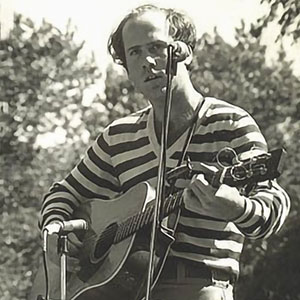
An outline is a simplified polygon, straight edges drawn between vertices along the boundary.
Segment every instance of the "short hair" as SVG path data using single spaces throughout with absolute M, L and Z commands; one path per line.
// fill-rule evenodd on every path
M 169 23 L 170 27 L 170 36 L 176 41 L 181 41 L 188 45 L 193 52 L 196 42 L 196 29 L 194 24 L 190 18 L 185 14 L 178 11 L 174 9 L 161 8 L 151 4 L 146 4 L 133 9 L 130 13 L 126 15 L 120 23 L 116 30 L 112 32 L 108 41 L 108 50 L 113 59 L 116 63 L 121 65 L 127 69 L 125 52 L 123 38 L 123 29 L 128 20 L 144 13 L 148 11 L 159 11 L 165 13 L 166 19 Z

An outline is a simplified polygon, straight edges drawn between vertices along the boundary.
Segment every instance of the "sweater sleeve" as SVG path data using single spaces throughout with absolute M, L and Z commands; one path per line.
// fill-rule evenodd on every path
M 257 183 L 245 197 L 245 206 L 243 214 L 233 221 L 242 233 L 247 237 L 252 239 L 265 238 L 279 231 L 287 217 L 290 209 L 290 200 L 288 195 L 282 187 L 278 183 L 276 179 L 268 181 Z M 231 146 L 238 150 L 238 156 L 241 157 L 250 155 L 246 153 L 255 153 L 254 148 L 259 152 L 267 152 L 268 150 L 267 144 L 258 126 L 250 115 L 246 114 L 240 119 L 234 122 L 234 127 L 243 129 L 243 134 L 239 141 L 239 145 L 238 149 L 236 144 Z
M 48 193 L 44 196 L 40 215 L 39 226 L 42 228 L 51 222 L 60 221 L 65 221 L 71 219 L 75 210 L 88 199 L 100 198 L 100 199 L 104 200 L 112 198 L 119 193 L 119 182 L 114 170 L 109 153 L 109 137 L 107 132 L 103 132 L 96 140 L 86 152 L 84 156 L 69 174 L 61 181 L 53 184 Z
M 253 239 L 266 238 L 279 231 L 288 215 L 290 208 L 290 201 L 289 197 L 282 187 L 275 180 L 270 181 L 257 184 L 248 197 L 245 197 L 245 208 L 243 214 L 233 221 L 241 232 L 247 237 Z

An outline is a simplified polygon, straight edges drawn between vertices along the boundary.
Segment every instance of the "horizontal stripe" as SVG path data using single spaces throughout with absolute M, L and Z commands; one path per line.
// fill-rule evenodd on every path
M 186 156 L 190 158 L 191 161 L 200 162 L 214 162 L 217 154 L 217 152 L 205 152 L 199 151 L 203 149 L 199 149 L 198 151 L 193 152 L 193 147 L 190 146 L 188 151 L 187 152 Z M 170 157 L 173 159 L 178 160 L 181 156 L 181 152 L 176 152 Z
M 124 117 L 114 120 L 109 127 L 110 128 L 114 127 L 115 126 L 129 124 L 137 124 L 143 121 L 143 120 L 147 120 L 149 114 L 151 110 L 151 106 L 149 104 L 149 106 L 142 109 L 136 112 L 130 114 Z
M 144 181 L 150 179 L 150 177 L 146 177 L 149 179 L 145 179 L 145 176 L 144 178 L 143 174 L 149 170 L 155 169 L 151 175 L 151 176 L 156 178 L 157 177 L 157 173 L 158 167 L 157 168 L 158 163 L 157 160 L 152 160 L 148 162 L 147 162 L 144 164 L 131 169 L 119 175 L 120 180 L 121 184 L 122 184 L 132 179 L 142 176 L 139 180 L 143 180 Z M 140 181 L 136 182 L 139 183 Z
M 233 147 L 234 150 L 239 154 L 244 153 L 254 148 L 261 149 L 266 152 L 268 151 L 268 148 L 266 142 L 252 141 L 247 141 L 249 142 L 245 142 L 244 144 Z
M 115 170 L 114 170 L 113 166 L 112 166 L 100 158 L 95 152 L 93 148 L 89 148 L 88 152 L 87 150 L 87 155 L 88 157 L 94 164 L 97 168 L 108 173 L 112 175 L 114 175 Z M 87 160 L 86 158 L 85 161 Z
M 232 130 L 233 128 L 237 128 L 244 127 L 249 125 L 253 125 L 256 126 L 258 132 L 259 130 L 256 123 L 252 119 L 247 116 L 241 116 L 243 117 L 236 119 L 238 120 L 233 120 L 231 119 L 228 123 L 228 121 L 221 118 L 211 123 L 204 124 L 201 122 L 199 122 L 198 126 L 195 133 L 197 134 L 201 134 L 212 133 L 215 131 L 226 129 L 224 130 Z
M 104 138 L 104 134 L 101 135 L 97 138 L 96 142 L 100 151 L 102 151 L 107 154 L 107 157 L 110 157 L 111 153 L 110 152 L 110 148 L 108 144 Z M 97 153 L 96 150 L 95 152 Z
M 172 249 L 178 252 L 186 252 L 199 254 L 209 256 L 211 253 L 211 249 L 209 248 L 202 247 L 186 243 L 183 243 L 177 242 L 171 245 Z
M 65 221 L 66 219 L 66 217 L 61 216 L 57 215 L 53 214 L 55 215 L 51 215 L 49 218 L 45 218 L 45 219 L 39 221 L 38 224 L 39 229 L 41 229 L 47 225 L 54 222 L 58 222 Z
M 67 194 L 71 192 L 65 187 L 65 186 L 60 183 L 55 183 L 52 187 L 51 185 L 50 192 L 55 192 L 57 193 L 62 192 L 66 192 Z
M 155 159 L 156 159 L 156 155 L 152 152 L 151 152 L 149 153 L 148 153 L 132 159 L 130 159 L 119 164 L 115 167 L 117 171 L 118 176 L 123 173 L 131 169 L 133 169 L 136 167 L 141 166 Z
M 121 153 L 127 152 L 141 148 L 147 145 L 149 145 L 150 142 L 148 137 L 143 137 L 133 141 L 128 141 L 120 143 L 109 148 L 109 152 L 112 158 L 113 157 Z
M 158 167 L 154 167 L 138 175 L 123 183 L 122 188 L 124 191 L 128 191 L 127 190 L 141 182 L 146 181 L 148 181 L 157 176 Z
M 184 252 L 193 253 L 220 258 L 231 258 L 237 260 L 239 259 L 240 255 L 241 254 L 236 252 L 229 250 L 231 249 L 217 249 L 202 247 L 200 246 L 187 243 L 175 242 L 172 246 L 173 249 L 178 252 Z
M 179 223 L 177 227 L 177 232 L 182 232 L 194 237 L 205 238 L 211 239 L 212 238 L 218 240 L 230 240 L 238 242 L 242 242 L 244 237 L 240 234 L 235 233 L 231 232 L 219 231 L 201 228 L 195 228 L 190 226 L 186 226 L 182 224 Z
M 78 204 L 77 205 L 72 201 L 68 199 L 65 197 L 60 197 L 57 195 L 55 195 L 55 198 L 51 198 L 46 201 L 42 207 L 41 212 L 42 213 L 46 212 L 54 206 L 54 207 L 59 204 L 60 204 L 59 206 L 66 210 L 70 210 L 70 214 L 73 210 L 75 210 Z
M 186 226 L 189 226 L 203 228 L 220 231 L 227 231 L 234 232 L 238 234 L 240 234 L 240 232 L 236 227 L 234 223 L 225 221 L 218 221 L 214 219 L 206 219 L 198 217 L 199 218 L 194 218 L 184 217 L 181 213 L 180 219 L 180 223 Z
M 68 184 L 73 187 L 73 188 L 80 196 L 88 199 L 95 198 L 101 198 L 103 197 L 99 194 L 93 192 L 87 188 L 82 185 L 78 180 L 77 181 L 71 173 L 66 179 L 65 179 Z
M 51 221 L 56 220 L 68 220 L 70 217 L 70 215 L 66 213 L 59 210 L 52 210 L 52 211 L 48 213 L 43 215 L 43 217 L 44 221 L 41 224 L 42 227 L 50 223 L 50 219 Z
M 150 144 L 146 145 L 145 145 L 140 148 L 134 149 L 128 152 L 123 152 L 119 153 L 112 158 L 112 163 L 114 166 L 115 167 L 131 159 L 133 159 L 147 154 L 153 152 L 153 150 Z
M 207 126 L 210 124 L 222 121 L 230 121 L 234 120 L 237 121 L 244 117 L 245 117 L 245 115 L 241 115 L 237 113 L 231 112 L 227 112 L 229 113 L 224 112 L 224 108 L 220 108 L 223 109 L 223 113 L 218 113 L 218 111 L 216 110 L 211 110 L 215 113 L 213 115 L 207 116 L 201 121 L 201 125 L 206 126 Z
M 120 188 L 111 182 L 105 179 L 98 176 L 87 168 L 83 161 L 82 161 L 78 164 L 77 168 L 80 173 L 88 180 L 97 186 L 97 187 L 109 189 L 113 191 L 113 192 L 120 193 Z
M 136 124 L 120 124 L 113 126 L 110 127 L 109 131 L 109 135 L 113 136 L 114 135 L 122 134 L 127 133 L 137 133 L 138 131 L 143 130 L 147 127 L 147 123 L 148 122 L 144 121 Z
M 97 175 L 98 177 L 103 178 L 107 181 L 112 182 L 110 183 L 118 187 L 120 184 L 114 168 L 113 171 L 114 174 L 109 173 L 104 170 L 100 168 L 96 165 L 86 156 L 83 158 L 83 162 L 85 165 L 90 171 L 91 172 Z
M 51 193 L 46 194 L 44 198 L 44 202 L 47 198 L 52 199 L 53 197 L 53 193 L 55 193 L 55 197 L 57 197 L 64 198 L 64 199 L 72 201 L 75 204 L 73 205 L 78 205 L 79 203 L 77 199 L 74 196 L 66 187 L 61 184 L 55 184 L 50 190 L 53 192 Z M 45 203 L 43 203 L 44 206 Z
M 243 246 L 243 242 L 238 242 L 226 240 L 205 239 L 192 237 L 186 234 L 182 233 L 177 233 L 176 236 L 176 242 L 183 242 L 191 244 L 193 244 L 208 248 L 217 249 L 225 249 L 230 250 L 234 252 L 241 253 L 242 251 Z
M 266 142 L 265 140 L 259 132 L 251 132 L 253 133 L 248 133 L 235 138 L 235 139 L 231 141 L 231 145 L 230 146 L 235 149 L 238 148 L 239 148 L 244 145 L 252 144 L 252 149 L 253 147 L 257 147 L 256 145 L 264 145 L 264 147 L 258 147 L 264 149 L 265 147 L 266 149 Z
M 210 217 L 212 216 L 202 215 L 200 214 L 189 210 L 185 208 L 184 207 L 181 211 L 181 216 L 186 217 L 200 219 L 215 221 L 220 222 L 224 222 L 224 220 L 218 218 Z
M 219 142 L 223 141 L 230 142 L 233 140 L 243 136 L 250 132 L 254 131 L 253 130 L 257 131 L 257 130 L 256 126 L 250 125 L 248 126 L 231 130 L 223 130 L 215 131 L 211 133 L 207 133 L 202 135 L 200 134 L 196 134 L 193 138 L 193 143 L 201 144 L 206 143 Z
M 183 258 L 205 263 L 208 266 L 214 268 L 222 269 L 230 273 L 233 273 L 238 274 L 239 272 L 239 261 L 235 259 L 231 258 L 221 258 L 194 253 L 180 252 L 179 252 L 172 249 L 171 248 L 170 255 Z

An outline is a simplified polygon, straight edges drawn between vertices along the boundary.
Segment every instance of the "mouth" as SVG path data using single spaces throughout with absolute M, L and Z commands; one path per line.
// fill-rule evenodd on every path
M 158 76 L 154 74 L 150 74 L 149 77 L 148 75 L 144 81 L 145 82 L 147 82 L 155 80 L 159 78 L 161 78 L 161 76 Z

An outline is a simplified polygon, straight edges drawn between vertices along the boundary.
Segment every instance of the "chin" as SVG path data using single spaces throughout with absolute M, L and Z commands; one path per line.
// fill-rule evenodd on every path
M 166 94 L 166 90 L 164 89 L 157 89 L 156 91 L 146 92 L 148 93 L 143 93 L 144 96 L 148 99 L 156 99 L 160 101 L 163 101 L 165 98 Z
M 157 95 L 165 95 L 166 93 L 166 86 L 156 86 L 156 87 L 152 89 L 152 93 L 156 94 Z

